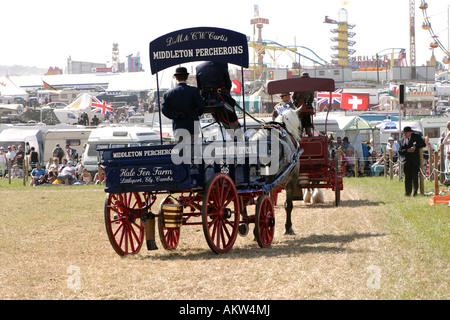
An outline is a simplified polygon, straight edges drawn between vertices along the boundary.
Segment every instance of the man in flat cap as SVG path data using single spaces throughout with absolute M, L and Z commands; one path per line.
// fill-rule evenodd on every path
M 403 129 L 404 136 L 400 142 L 400 148 L 398 152 L 405 160 L 404 166 L 405 180 L 405 196 L 410 196 L 413 191 L 413 196 L 416 196 L 418 191 L 418 177 L 420 166 L 420 159 L 419 150 L 426 146 L 424 139 L 422 138 L 420 134 L 413 132 L 411 127 L 407 126 Z
M 173 123 L 174 137 L 177 139 L 180 135 L 180 129 L 184 129 L 188 131 L 193 138 L 195 132 L 195 126 L 199 126 L 199 117 L 204 113 L 205 105 L 198 88 L 191 86 L 186 83 L 189 75 L 186 68 L 182 67 L 178 67 L 174 75 L 178 83 L 175 87 L 164 94 L 164 100 L 162 104 L 162 112 L 167 118 L 172 119 Z M 199 127 L 197 133 L 201 131 Z
M 276 105 L 275 105 L 272 116 L 272 120 L 275 120 L 278 116 L 282 114 L 284 110 L 289 109 L 295 110 L 294 104 L 292 103 L 291 98 L 291 94 L 288 92 L 284 92 L 286 93 L 281 93 L 279 97 L 283 100 Z

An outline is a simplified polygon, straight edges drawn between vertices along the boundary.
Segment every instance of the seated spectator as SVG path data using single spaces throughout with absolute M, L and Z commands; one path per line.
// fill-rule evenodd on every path
M 72 161 L 70 159 L 67 163 L 67 166 L 66 166 L 61 170 L 59 175 L 57 179 L 59 184 L 73 184 L 74 180 L 75 182 L 76 169 L 73 165 Z
M 48 164 L 48 169 L 46 170 L 50 171 L 56 168 L 58 172 L 61 170 L 62 165 L 60 163 L 59 158 L 55 157 L 54 157 L 52 162 Z
M 48 183 L 54 183 L 57 178 L 59 174 L 58 168 L 54 166 L 50 166 L 49 170 L 47 170 L 47 179 L 46 179 Z
M 384 163 L 385 163 L 383 154 L 377 158 L 377 161 L 372 164 L 371 167 L 372 176 L 381 176 L 384 172 Z
M 20 165 L 14 164 L 12 167 L 11 174 L 11 178 L 23 178 L 23 170 L 18 166 Z M 6 177 L 9 177 L 7 173 Z
M 60 172 L 67 166 L 68 160 L 65 158 L 64 157 L 61 161 L 61 165 L 59 166 L 59 170 Z
M 75 165 L 76 169 L 76 175 L 77 179 L 81 179 L 80 178 L 83 173 L 84 165 L 83 166 L 81 156 L 78 161 L 76 167 Z
M 347 176 L 350 177 L 354 177 L 355 175 L 355 161 L 353 151 L 353 149 L 347 148 L 349 149 L 345 150 L 344 155 L 346 158 L 346 168 Z
M 88 172 L 86 168 L 84 168 L 82 173 L 79 177 L 80 182 L 83 184 L 91 184 L 92 182 L 92 175 Z
M 99 171 L 95 174 L 94 179 L 94 183 L 97 184 L 105 184 L 106 182 L 106 177 L 102 168 L 99 168 Z
M 30 186 L 34 186 L 44 184 L 46 180 L 45 176 L 46 174 L 46 170 L 42 168 L 41 164 L 38 162 L 37 162 L 34 169 L 31 172 L 31 177 Z
M 349 139 L 348 137 L 344 137 L 342 141 L 341 149 L 345 151 L 350 149 L 350 150 L 354 151 L 354 147 L 350 144 Z
M 369 165 L 371 165 L 371 166 L 377 162 L 378 158 L 377 154 L 375 150 L 374 149 L 371 153 L 370 157 L 368 159 Z

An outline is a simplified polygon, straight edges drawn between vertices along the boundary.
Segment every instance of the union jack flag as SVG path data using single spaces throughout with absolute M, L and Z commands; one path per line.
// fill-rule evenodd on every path
M 107 104 L 106 101 L 100 100 L 94 97 L 92 97 L 91 106 L 91 112 L 93 113 L 112 114 L 113 114 L 113 109 L 111 104 Z
M 319 91 L 317 94 L 317 103 L 320 104 L 325 103 L 329 104 L 330 102 L 329 103 L 330 92 L 324 91 Z M 334 92 L 333 91 L 331 96 L 332 98 L 332 104 L 340 104 L 341 102 L 342 95 L 343 89 L 341 88 L 340 89 L 336 89 Z

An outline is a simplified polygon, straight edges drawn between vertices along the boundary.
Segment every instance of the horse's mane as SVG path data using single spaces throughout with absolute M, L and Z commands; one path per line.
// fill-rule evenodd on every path
M 289 109 L 284 110 L 282 114 L 278 116 L 275 120 L 275 122 L 284 123 L 285 126 L 287 131 L 291 133 L 297 141 L 299 141 L 301 136 L 300 126 L 300 122 L 299 118 L 297 114 L 294 110 L 289 108 Z

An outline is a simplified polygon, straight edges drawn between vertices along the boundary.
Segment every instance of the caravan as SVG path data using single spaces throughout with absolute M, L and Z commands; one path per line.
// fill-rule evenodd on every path
M 19 128 L 9 128 L 5 129 L 0 132 L 0 144 L 6 151 L 8 146 L 13 145 L 17 146 L 22 145 L 24 152 L 28 153 L 31 147 L 34 147 L 36 152 L 38 152 L 40 158 L 42 161 L 43 151 L 43 136 L 41 131 L 37 129 L 29 129 L 25 127 Z
M 138 146 L 152 145 L 156 145 L 160 143 L 160 137 L 157 132 L 145 126 L 110 126 L 94 129 L 93 129 L 89 137 L 87 146 L 82 158 L 83 163 L 86 169 L 92 174 L 96 173 L 98 170 L 99 154 L 97 149 L 108 148 L 114 148 Z
M 83 145 L 88 142 L 88 139 L 92 130 L 93 129 L 86 128 L 84 129 L 50 129 L 45 133 L 43 158 L 42 158 L 41 162 L 45 163 L 52 157 L 54 148 L 58 143 L 64 150 L 65 145 L 69 145 L 71 149 L 75 149 L 80 157 L 84 153 Z
M 423 136 L 429 138 L 431 144 L 435 145 L 439 144 L 441 139 L 442 133 L 447 132 L 447 124 L 450 120 L 450 118 L 446 117 L 441 117 L 437 118 L 433 117 L 431 118 L 422 118 L 420 121 L 422 125 L 423 131 Z

